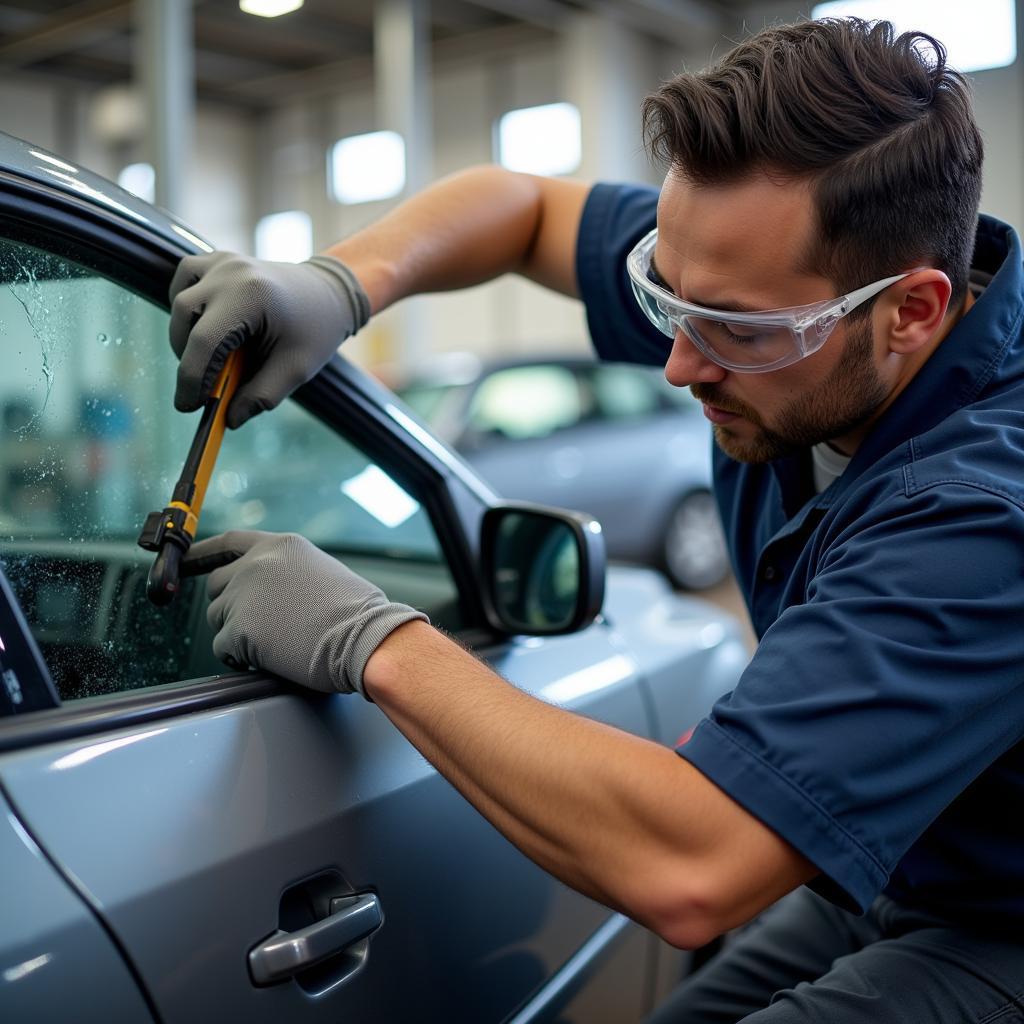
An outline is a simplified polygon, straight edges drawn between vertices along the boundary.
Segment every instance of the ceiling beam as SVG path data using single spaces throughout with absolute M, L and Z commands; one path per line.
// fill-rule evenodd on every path
M 248 104 L 262 102 L 268 105 L 279 103 L 283 95 L 293 100 L 303 100 L 337 94 L 342 86 L 363 85 L 373 88 L 373 59 L 367 56 L 347 58 L 302 71 L 286 72 L 240 82 L 230 86 L 218 85 L 220 95 L 231 95 Z M 432 48 L 432 65 L 435 69 L 468 61 L 479 61 L 481 57 L 494 59 L 507 52 L 540 46 L 551 42 L 551 34 L 526 23 L 484 29 L 436 41 Z
M 12 70 L 78 50 L 126 29 L 130 25 L 133 4 L 124 0 L 84 0 L 78 4 L 65 8 L 45 21 L 40 27 L 16 35 L 0 45 L 0 71 Z
M 572 10 L 557 0 L 467 0 L 469 3 L 518 22 L 525 22 L 552 31 L 563 30 Z
M 703 46 L 709 34 L 716 36 L 729 29 L 733 21 L 724 8 L 709 0 L 581 0 L 586 8 L 615 20 L 657 40 L 686 47 Z
M 373 45 L 373 34 L 371 30 L 344 21 L 307 16 L 291 22 L 281 18 L 281 24 L 244 14 L 235 9 L 215 9 L 207 5 L 197 7 L 195 15 L 197 44 L 209 49 L 219 49 L 234 52 L 245 50 L 260 52 L 269 49 L 287 59 L 306 55 L 311 52 L 322 54 L 325 50 L 334 49 L 340 58 L 355 52 L 369 52 Z

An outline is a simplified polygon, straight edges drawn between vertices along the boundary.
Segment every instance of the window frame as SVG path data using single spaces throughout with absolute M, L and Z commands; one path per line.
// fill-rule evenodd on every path
M 320 374 L 296 393 L 294 400 L 341 437 L 353 443 L 415 495 L 426 510 L 459 595 L 465 626 L 457 635 L 470 646 L 484 646 L 502 638 L 488 622 L 484 608 L 479 559 L 479 537 L 484 514 L 498 500 L 447 447 L 431 436 L 418 436 L 401 418 L 419 426 L 397 397 L 342 358 L 336 355 Z M 0 169 L 0 213 L 5 237 L 87 265 L 167 310 L 169 283 L 181 258 L 200 249 L 90 201 L 4 169 Z M 227 671 L 220 675 L 86 697 L 58 707 L 0 719 L 0 752 L 286 693 L 290 689 L 277 678 L 261 673 Z M 151 211 L 154 222 L 161 214 Z

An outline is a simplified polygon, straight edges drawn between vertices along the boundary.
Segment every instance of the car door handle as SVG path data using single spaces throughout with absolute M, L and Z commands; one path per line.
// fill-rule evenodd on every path
M 256 985 L 266 985 L 287 979 L 331 956 L 339 953 L 367 937 L 383 924 L 383 913 L 377 896 L 374 892 L 332 899 L 330 916 L 300 930 L 292 932 L 279 931 L 250 951 L 248 955 L 251 976 Z

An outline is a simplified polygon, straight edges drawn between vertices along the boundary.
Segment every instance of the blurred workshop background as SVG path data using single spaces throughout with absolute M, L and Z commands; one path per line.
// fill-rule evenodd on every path
M 216 246 L 275 259 L 300 260 L 376 218 L 423 185 L 466 166 L 491 161 L 534 173 L 658 183 L 662 171 L 649 163 L 641 141 L 639 110 L 643 96 L 678 69 L 703 67 L 744 35 L 774 21 L 852 13 L 930 32 L 949 47 L 950 62 L 971 75 L 987 151 L 983 209 L 1020 226 L 1024 221 L 1024 73 L 1018 58 L 1023 0 L 848 0 L 819 4 L 728 0 L 79 0 L 4 0 L 0 5 L 0 128 L 98 172 L 173 211 Z M 587 356 L 589 349 L 581 306 L 520 280 L 508 278 L 461 293 L 413 299 L 375 319 L 345 351 L 392 383 L 439 365 L 439 353 L 467 353 L 485 360 L 550 354 Z M 616 393 L 628 405 L 636 390 Z M 546 391 L 557 405 L 558 383 Z

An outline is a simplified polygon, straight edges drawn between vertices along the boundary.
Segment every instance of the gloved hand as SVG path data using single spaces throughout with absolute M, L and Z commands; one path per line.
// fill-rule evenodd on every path
M 182 575 L 210 572 L 208 621 L 216 633 L 213 645 L 215 655 L 233 668 L 247 666 L 262 669 L 319 691 L 364 692 L 362 678 L 365 665 L 380 643 L 397 627 L 416 618 L 430 622 L 426 615 L 406 605 L 390 602 L 381 590 L 299 535 L 248 531 L 233 531 L 194 543 L 182 563 Z
M 170 343 L 180 362 L 174 405 L 181 412 L 200 408 L 230 352 L 245 342 L 248 380 L 238 389 L 227 414 L 227 426 L 236 428 L 257 413 L 272 408 L 318 372 L 346 338 L 359 330 L 370 317 L 370 302 L 352 271 L 339 260 L 326 256 L 316 256 L 302 264 L 270 262 L 225 252 L 184 257 L 175 274 L 169 291 L 171 302 Z

